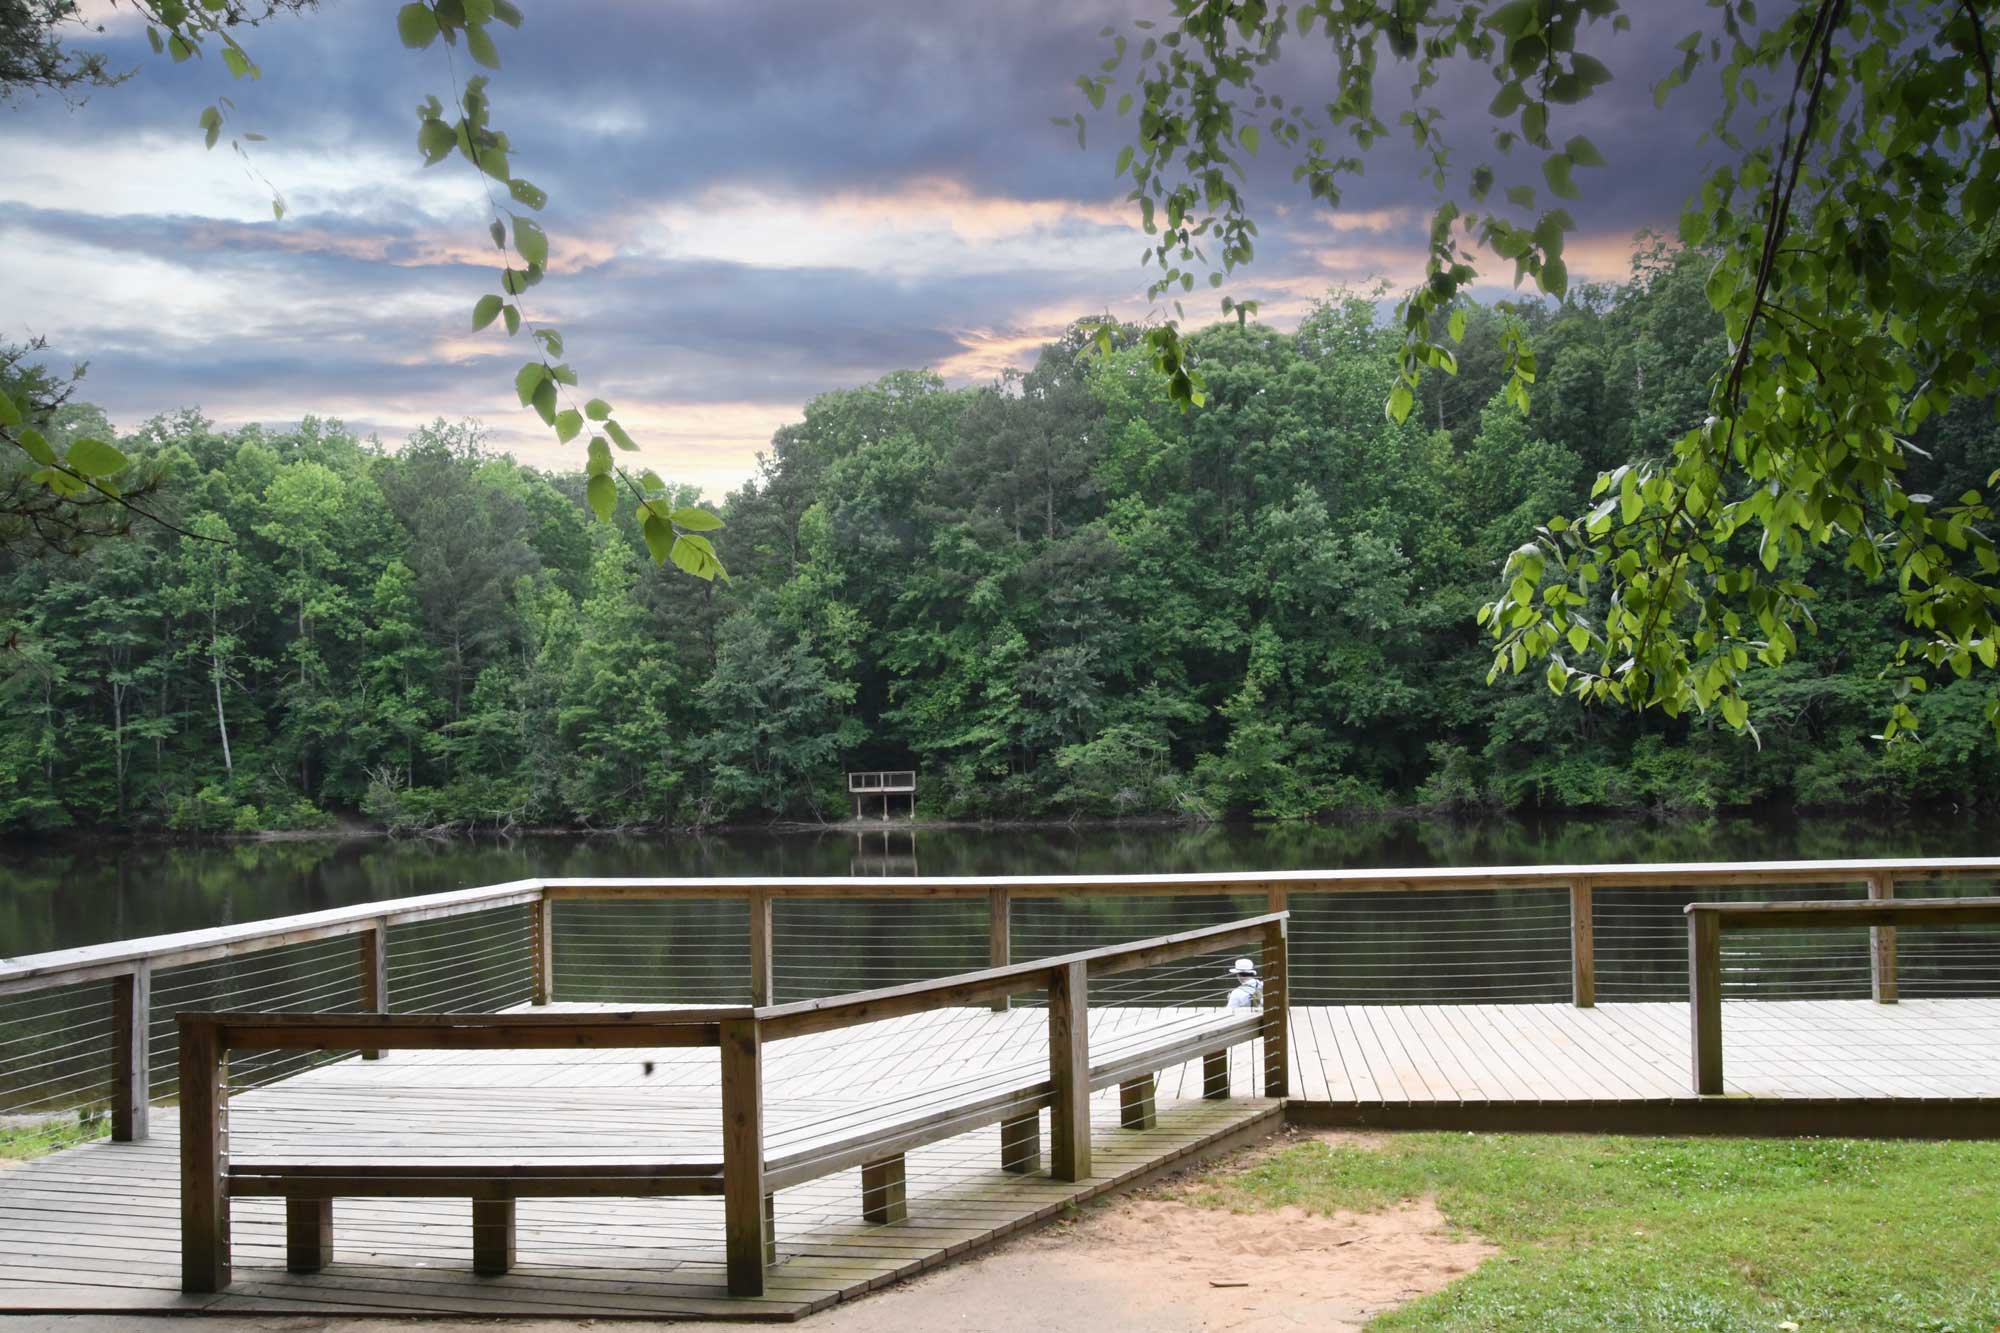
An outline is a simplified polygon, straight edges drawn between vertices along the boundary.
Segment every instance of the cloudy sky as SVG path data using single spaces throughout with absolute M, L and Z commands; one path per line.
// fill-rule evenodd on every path
M 933 367 L 955 383 L 987 381 L 1084 313 L 1146 317 L 1143 238 L 1111 172 L 1119 125 L 1099 114 L 1088 151 L 1049 119 L 1080 108 L 1073 80 L 1106 52 L 1100 28 L 1165 8 L 1164 0 L 526 0 L 527 27 L 501 37 L 494 120 L 514 141 L 514 170 L 549 190 L 553 275 L 530 295 L 533 315 L 564 330 L 585 391 L 612 399 L 660 472 L 719 494 L 749 475 L 759 448 L 816 393 L 908 367 Z M 0 110 L 0 339 L 46 335 L 59 362 L 89 361 L 85 393 L 125 429 L 158 412 L 195 405 L 223 424 L 334 415 L 391 443 L 433 416 L 479 418 L 496 443 L 548 467 L 573 461 L 513 399 L 510 376 L 525 352 L 495 329 L 469 334 L 469 307 L 495 285 L 482 180 L 460 158 L 422 168 L 413 109 L 429 93 L 451 105 L 454 73 L 442 50 L 402 50 L 389 0 L 325 0 L 319 11 L 244 34 L 264 77 L 232 85 L 215 57 L 176 66 L 151 56 L 126 11 L 111 7 L 98 43 L 137 77 L 74 108 L 50 97 Z M 1688 24 L 1687 0 L 1644 6 L 1635 33 L 1592 43 L 1618 81 L 1551 134 L 1588 133 L 1617 166 L 1589 173 L 1569 256 L 1573 278 L 1621 278 L 1636 229 L 1670 222 L 1706 159 L 1691 103 L 1657 116 L 1647 89 Z M 1285 327 L 1329 288 L 1406 282 L 1420 265 L 1430 189 L 1383 153 L 1336 213 L 1308 203 L 1267 151 L 1251 182 L 1264 233 L 1258 263 L 1231 289 Z M 263 133 L 253 163 L 289 203 L 284 221 L 272 220 L 269 190 L 223 145 L 204 152 L 196 116 L 221 95 L 236 100 L 235 128 Z M 1493 85 L 1480 73 L 1447 85 L 1452 121 L 1471 150 Z M 1282 85 L 1309 98 L 1329 86 L 1323 62 L 1290 61 Z M 1220 294 L 1197 290 L 1187 315 L 1205 323 Z

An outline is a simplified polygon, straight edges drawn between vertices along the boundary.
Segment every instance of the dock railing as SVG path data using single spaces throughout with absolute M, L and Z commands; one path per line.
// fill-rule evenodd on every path
M 857 771 L 848 774 L 850 793 L 909 793 L 915 791 L 915 770 L 895 771 Z
M 1694 1089 L 1700 1095 L 1721 1095 L 1725 1090 L 1723 1055 L 1723 938 L 1725 933 L 1795 929 L 1867 928 L 1871 930 L 1875 1001 L 1894 1004 L 1897 999 L 1895 963 L 1898 931 L 1914 927 L 2000 924 L 2000 897 L 1889 900 L 1886 878 L 1866 903 L 1831 901 L 1768 903 L 1698 903 L 1687 906 L 1692 1073 Z
M 1050 1175 L 1073 1182 L 1091 1175 L 1090 1094 L 1118 1084 L 1126 1127 L 1149 1128 L 1156 1071 L 1201 1058 L 1207 1098 L 1229 1096 L 1227 1067 L 1216 1062 L 1234 1044 L 1263 1040 L 1263 1092 L 1282 1098 L 1288 1085 L 1286 911 L 1200 929 L 897 986 L 784 1005 L 598 1013 L 400 1014 L 198 1013 L 178 1016 L 183 1290 L 215 1293 L 231 1283 L 230 1198 L 285 1197 L 288 1266 L 299 1272 L 323 1268 L 333 1251 L 333 1199 L 349 1195 L 470 1197 L 476 1271 L 499 1274 L 512 1266 L 516 1198 L 573 1195 L 720 1195 L 723 1199 L 726 1267 L 732 1295 L 759 1295 L 771 1261 L 775 1191 L 857 1166 L 862 1168 L 861 1214 L 870 1221 L 900 1220 L 905 1211 L 905 1154 L 993 1123 L 1002 1126 L 1002 1166 L 1011 1171 L 1033 1170 L 1041 1110 L 1051 1111 Z M 385 1148 L 383 1162 L 230 1162 L 228 1121 L 231 1052 L 659 1048 L 717 1048 L 723 1133 L 720 1162 L 635 1160 L 587 1165 L 525 1161 L 533 1152 L 493 1160 L 410 1160 Z M 776 1155 L 766 1148 L 764 1044 L 949 1008 L 983 1007 L 1030 991 L 1047 993 L 1047 1075 L 1001 1087 L 992 1082 L 825 1132 Z M 1266 990 L 1263 1010 L 1225 1010 L 1202 1022 L 1122 1041 L 1110 1058 L 1093 1064 L 1088 1020 L 1090 980 L 1243 948 L 1260 950 Z
M 2000 857 L 1255 872 L 1220 874 L 862 878 L 534 879 L 0 960 L 0 1000 L 34 999 L 41 1007 L 13 1022 L 0 1014 L 0 1112 L 49 1113 L 108 1104 L 110 1136 L 121 1142 L 145 1138 L 150 1104 L 173 1094 L 173 1014 L 193 1009 L 318 1007 L 372 1013 L 497 1007 L 496 991 L 544 1005 L 556 995 L 556 906 L 590 902 L 739 902 L 747 905 L 749 999 L 756 1006 L 775 1000 L 773 904 L 852 900 L 985 902 L 988 959 L 995 966 L 1010 964 L 1016 951 L 1012 919 L 1017 900 L 1113 896 L 1264 897 L 1268 910 L 1283 910 L 1293 896 L 1533 891 L 1562 904 L 1571 1004 L 1589 1008 L 1599 995 L 1599 921 L 1607 894 L 1622 890 L 1688 892 L 1863 885 L 1872 901 L 1890 901 L 1899 885 L 1962 879 L 2000 879 Z M 1867 965 L 1874 998 L 1891 1003 L 1899 992 L 1893 927 L 1880 929 Z M 274 964 L 259 975 L 200 985 L 187 979 L 264 953 L 302 959 L 300 979 Z M 1382 985 L 1402 984 L 1402 973 L 1390 969 Z

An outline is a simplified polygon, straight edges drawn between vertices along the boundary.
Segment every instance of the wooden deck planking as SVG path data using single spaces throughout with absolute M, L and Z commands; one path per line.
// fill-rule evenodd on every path
M 791 1318 L 921 1270 L 1198 1151 L 1275 1129 L 1280 1104 L 1256 1096 L 1256 1063 L 1242 1050 L 1234 1062 L 1239 1100 L 1201 1101 L 1199 1067 L 1164 1071 L 1157 1129 L 1121 1131 L 1115 1088 L 1091 1099 L 1094 1174 L 1075 1184 L 1002 1173 L 997 1125 L 908 1153 L 908 1220 L 876 1225 L 860 1220 L 858 1169 L 780 1191 L 776 1206 L 778 1255 L 762 1298 L 727 1297 L 717 1199 L 525 1199 L 519 1202 L 519 1266 L 504 1278 L 472 1274 L 470 1208 L 463 1199 L 344 1198 L 334 1203 L 335 1265 L 316 1275 L 286 1273 L 281 1199 L 233 1200 L 236 1281 L 220 1296 L 188 1297 L 179 1292 L 178 1119 L 159 1107 L 152 1140 L 72 1148 L 0 1174 L 0 1310 L 131 1310 L 459 1316 Z M 663 1161 L 714 1160 L 721 1144 L 717 1061 L 712 1049 L 394 1052 L 383 1061 L 342 1060 L 232 1099 L 233 1160 L 511 1160 L 578 1164 L 648 1155 Z M 767 1152 L 787 1151 L 870 1118 L 903 1113 L 954 1079 L 1046 1077 L 1046 1011 L 949 1010 L 770 1044 Z M 1098 1010 L 1091 1016 L 1106 1048 L 1214 1017 L 1214 1010 Z
M 1614 1003 L 1583 1009 L 1564 1004 L 1474 1004 L 1295 1008 L 1292 1096 L 1306 1101 L 1456 1104 L 1537 1101 L 1667 1102 L 1692 1096 L 1689 1019 L 1683 1003 Z M 1990 999 L 1907 999 L 1893 1006 L 1853 1000 L 1725 1001 L 1723 1025 L 1727 1092 L 1743 1096 L 1877 1102 L 1930 1098 L 2000 1098 L 2000 1025 Z

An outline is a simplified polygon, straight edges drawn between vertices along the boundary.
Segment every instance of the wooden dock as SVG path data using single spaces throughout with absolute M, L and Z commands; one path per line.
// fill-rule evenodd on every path
M 1623 1003 L 1584 1008 L 1558 1004 L 1492 1004 L 1296 1007 L 1292 1017 L 1293 1067 L 1291 1117 L 1295 1122 L 1417 1128 L 1555 1130 L 1590 1132 L 1832 1134 L 1991 1137 L 2000 1135 L 2000 999 L 1936 999 L 1884 1005 L 1865 1000 L 1727 1002 L 1722 1008 L 1730 1071 L 1722 1097 L 1696 1097 L 1691 1091 L 1691 1028 L 1686 1004 Z
M 0 1311 L 140 1311 L 790 1319 L 946 1261 L 1107 1190 L 1291 1124 L 1460 1130 L 2000 1138 L 2000 1000 L 1985 977 L 2000 922 L 2000 897 L 1899 896 L 1897 884 L 2000 877 L 2000 858 L 1001 879 L 525 881 L 0 961 L 0 999 L 19 996 L 0 1080 L 14 1110 L 106 1111 L 111 1139 L 0 1170 Z M 1440 891 L 1566 889 L 1571 1002 L 1293 1003 L 1287 901 L 1305 895 L 1385 894 L 1420 906 Z M 813 958 L 779 956 L 776 908 L 837 898 L 984 901 L 987 968 L 774 1004 L 779 975 L 813 977 Z M 1866 898 L 1685 903 L 1688 1001 L 1597 1003 L 1595 928 L 1606 893 L 1860 883 Z M 572 932 L 619 903 L 732 901 L 743 905 L 741 959 L 705 973 L 708 994 L 747 989 L 750 1005 L 646 1005 L 627 984 L 671 974 L 693 946 L 660 921 L 599 931 L 626 949 L 557 959 L 558 904 Z M 1234 901 L 1262 894 L 1266 913 L 1075 952 L 1016 955 L 1013 899 L 1187 896 Z M 1725 935 L 1866 929 L 1866 999 L 1799 998 L 1757 948 L 1724 953 Z M 1899 969 L 1897 939 L 1961 931 L 1957 980 Z M 1225 965 L 1246 953 L 1260 964 L 1267 1010 L 1224 1008 Z M 186 978 L 248 956 L 255 983 L 242 990 Z M 1324 980 L 1343 960 L 1322 930 L 1307 961 Z M 556 1003 L 580 979 L 587 994 L 636 1004 Z
M 1278 1128 L 1281 1103 L 1254 1095 L 1253 1061 L 1246 1047 L 1231 1058 L 1236 1098 L 1203 1101 L 1201 1061 L 1163 1073 L 1154 1129 L 1121 1130 L 1117 1087 L 1091 1098 L 1094 1173 L 1077 1183 L 1003 1172 L 997 1125 L 908 1153 L 908 1218 L 874 1225 L 858 1217 L 859 1170 L 844 1171 L 776 1194 L 776 1262 L 761 1297 L 730 1298 L 723 1263 L 723 1207 L 713 1199 L 549 1198 L 520 1201 L 517 1267 L 502 1277 L 474 1275 L 467 1202 L 459 1199 L 348 1198 L 335 1203 L 335 1263 L 317 1274 L 287 1272 L 283 1200 L 241 1197 L 233 1202 L 237 1279 L 224 1293 L 191 1296 L 180 1291 L 179 1124 L 174 1110 L 155 1109 L 151 1139 L 75 1147 L 0 1173 L 0 1308 L 9 1311 L 134 1311 L 297 1314 L 792 1319 L 931 1267 L 1194 1156 L 1254 1141 Z M 395 1052 L 382 1061 L 342 1060 L 231 1099 L 231 1156 L 298 1155 L 303 1143 L 326 1161 L 382 1156 L 386 1137 L 400 1153 L 428 1160 L 500 1154 L 581 1163 L 648 1150 L 713 1155 L 721 1132 L 714 1052 L 682 1048 L 653 1050 Z M 953 1056 L 900 1076 L 906 1093 L 1035 1046 L 1047 1023 L 1041 1010 L 932 1012 L 773 1046 L 769 1130 L 773 1142 L 883 1099 L 880 1085 L 857 1091 L 840 1070 L 890 1049 L 936 1050 L 925 1029 L 950 1029 Z M 1111 1009 L 1092 1013 L 1093 1036 L 1103 1043 L 1159 1025 L 1163 1010 Z

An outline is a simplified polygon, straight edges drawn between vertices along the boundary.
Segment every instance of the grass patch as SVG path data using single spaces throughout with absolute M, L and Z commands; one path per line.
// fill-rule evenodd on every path
M 1405 1198 L 1433 1195 L 1449 1221 L 1502 1247 L 1505 1253 L 1443 1290 L 1380 1318 L 1380 1329 L 1665 1330 L 1884 1329 L 1992 1333 L 2000 1326 L 2000 1144 L 1889 1143 L 1851 1140 L 1668 1140 L 1543 1136 L 1409 1134 L 1374 1149 L 1310 1141 L 1287 1146 L 1244 1171 L 1200 1177 L 1181 1193 L 1191 1203 L 1247 1212 L 1290 1205 L 1318 1212 L 1375 1210 Z
M 18 1161 L 32 1159 L 61 1149 L 107 1137 L 110 1131 L 109 1115 L 100 1113 L 80 1113 L 73 1117 L 62 1117 L 22 1124 L 0 1122 L 0 1161 Z

